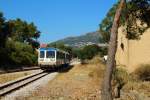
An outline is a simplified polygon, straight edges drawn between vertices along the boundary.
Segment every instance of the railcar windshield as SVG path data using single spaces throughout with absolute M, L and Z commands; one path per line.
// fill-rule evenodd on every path
M 40 51 L 40 58 L 44 58 L 44 53 L 45 55 L 44 51 Z
M 46 51 L 46 58 L 55 58 L 55 51 Z

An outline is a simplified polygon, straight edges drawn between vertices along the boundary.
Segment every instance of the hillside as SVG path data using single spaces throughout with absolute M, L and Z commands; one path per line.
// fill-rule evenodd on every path
M 99 32 L 97 31 L 95 32 L 90 32 L 80 36 L 73 37 L 69 37 L 53 42 L 54 43 L 65 43 L 63 44 L 68 45 L 74 47 L 79 47 L 85 45 L 98 43 L 103 41 L 102 40 Z

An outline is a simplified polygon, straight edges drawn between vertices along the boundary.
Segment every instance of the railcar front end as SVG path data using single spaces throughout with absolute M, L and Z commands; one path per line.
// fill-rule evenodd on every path
M 70 57 L 69 53 L 66 52 L 55 48 L 41 48 L 39 49 L 38 58 L 38 64 L 42 70 L 47 70 L 56 69 L 60 67 L 65 65 L 69 65 L 70 61 Z
M 40 48 L 39 50 L 38 61 L 38 65 L 42 68 L 40 69 L 46 70 L 53 69 L 56 65 L 56 49 L 50 48 Z

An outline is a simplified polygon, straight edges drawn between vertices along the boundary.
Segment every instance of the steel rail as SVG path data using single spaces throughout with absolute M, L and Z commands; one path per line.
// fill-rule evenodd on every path
M 0 86 L 0 96 L 3 96 L 9 93 L 22 87 L 28 84 L 41 78 L 49 74 L 45 72 L 38 72 L 40 73 L 36 73 L 31 75 L 25 76 L 27 77 L 19 78 L 19 79 L 8 82 L 1 85 Z

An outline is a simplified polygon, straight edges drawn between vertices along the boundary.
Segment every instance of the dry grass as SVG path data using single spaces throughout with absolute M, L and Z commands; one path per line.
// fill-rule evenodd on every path
M 116 74 L 115 78 L 119 84 L 122 84 L 123 82 L 123 86 L 121 90 L 122 91 L 121 96 L 121 98 L 115 100 L 149 100 L 150 98 L 150 82 L 148 81 L 142 81 L 140 77 L 139 79 L 139 76 L 143 76 L 148 74 L 143 72 L 148 72 L 147 67 L 148 67 L 150 66 L 146 66 L 142 68 L 139 68 L 134 72 L 130 74 L 125 71 L 124 69 L 120 69 L 120 68 L 116 70 L 115 74 Z
M 132 80 L 130 78 L 130 80 L 123 88 L 123 90 L 127 92 L 131 91 L 135 90 L 133 91 L 138 91 L 139 93 L 143 93 L 143 95 L 147 96 L 145 97 L 150 97 L 150 81 L 142 81 L 144 80 L 148 77 L 150 77 L 150 65 L 140 65 L 132 74 L 131 72 Z
M 128 72 L 124 69 L 120 67 L 121 68 L 116 68 L 114 72 L 113 73 L 113 81 L 117 83 L 114 84 L 119 84 L 121 87 L 125 84 L 129 82 L 131 80 L 132 80 Z
M 15 80 L 15 79 L 29 75 L 37 71 L 38 70 L 31 70 L 33 71 L 29 71 L 17 72 L 4 74 L 0 74 L 0 84 L 2 84 L 9 81 Z
M 104 75 L 105 65 L 102 63 L 101 59 L 98 57 L 93 58 L 92 60 L 89 61 L 89 64 L 92 65 L 92 66 L 89 67 L 91 69 L 91 68 L 94 68 L 89 72 L 89 75 L 90 77 L 95 77 L 95 78 L 97 77 L 99 79 L 103 78 Z M 92 67 L 93 66 L 93 67 Z
M 150 91 L 150 82 L 146 82 L 145 80 L 145 82 L 139 81 L 138 82 L 134 81 L 131 81 L 127 83 L 123 88 L 124 91 L 136 90 L 141 91 L 139 90 L 143 91 L 141 90 L 146 91 L 146 90 Z
M 122 91 L 121 98 L 117 99 L 118 100 L 150 100 L 150 82 L 144 82 L 140 81 L 142 82 L 131 81 L 129 82 L 123 87 Z
M 145 78 L 143 77 L 148 76 L 150 71 L 149 70 L 150 66 L 148 65 L 142 65 L 144 66 L 140 67 L 132 73 L 129 73 L 125 68 L 121 66 L 117 67 L 113 74 L 113 78 L 112 85 L 113 89 L 118 86 L 119 90 L 120 88 L 121 90 L 120 98 L 115 98 L 115 100 L 150 100 L 150 82 L 148 81 L 142 81 L 141 78 Z
M 81 65 L 83 64 L 76 65 L 70 70 L 68 72 L 60 73 L 54 80 L 49 82 L 47 85 L 42 88 L 41 88 L 30 95 L 31 96 L 25 97 L 26 99 L 30 99 L 32 100 L 36 98 L 38 100 L 40 100 L 42 96 L 43 97 L 42 100 L 79 100 L 99 100 L 100 98 L 100 91 L 101 81 L 103 76 L 104 66 L 105 65 L 101 64 L 99 60 L 93 60 L 87 64 Z M 23 99 L 25 99 L 24 98 L 20 98 Z M 97 59 L 96 57 L 95 59 Z
M 61 72 L 53 81 L 49 81 L 49 83 L 48 84 L 44 86 L 39 88 L 26 97 L 17 97 L 17 99 L 16 100 L 59 100 L 100 100 L 100 96 L 101 82 L 102 82 L 104 73 L 105 67 L 100 60 L 101 59 L 97 57 L 87 62 L 89 63 L 85 64 L 83 64 L 75 65 L 73 68 L 66 72 Z M 116 100 L 149 100 L 150 94 L 150 82 L 144 82 L 133 79 L 131 75 L 127 73 L 124 69 L 118 68 L 120 69 L 117 69 L 114 75 L 114 79 L 122 85 L 123 83 L 123 86 L 121 90 L 121 98 L 115 99 Z
M 150 80 L 150 65 L 148 64 L 143 64 L 145 65 L 140 65 L 133 73 L 133 74 L 135 77 L 136 78 L 140 80 L 148 80 L 148 77 Z

